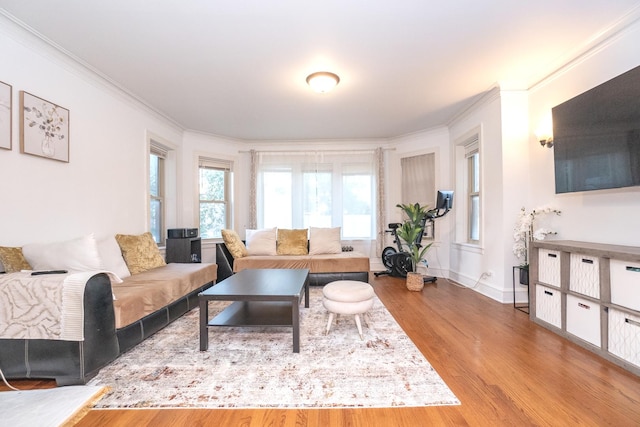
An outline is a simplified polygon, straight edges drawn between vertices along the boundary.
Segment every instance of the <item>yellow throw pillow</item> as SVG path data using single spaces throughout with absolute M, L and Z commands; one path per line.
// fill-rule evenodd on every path
M 244 257 L 248 255 L 247 249 L 239 236 L 234 230 L 222 229 L 221 231 L 223 240 L 227 248 L 233 257 L 234 258 L 240 258 Z
M 307 248 L 308 240 L 308 229 L 277 229 L 277 255 L 308 255 L 308 246 Z
M 157 245 L 154 240 L 150 231 L 140 235 L 126 235 L 116 234 L 115 237 L 121 250 L 124 259 L 131 274 L 133 275 L 158 267 L 166 265 L 165 261 L 162 256 Z
M 32 268 L 29 263 L 25 259 L 21 248 L 17 247 L 0 247 L 0 262 L 4 267 L 4 271 L 7 273 L 18 272 L 22 270 L 31 270 Z

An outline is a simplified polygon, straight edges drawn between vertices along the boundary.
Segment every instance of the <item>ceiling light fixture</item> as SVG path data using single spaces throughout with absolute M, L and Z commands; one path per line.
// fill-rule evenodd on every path
M 340 78 L 335 74 L 330 72 L 323 71 L 321 72 L 316 72 L 309 75 L 306 79 L 307 84 L 315 91 L 319 93 L 326 93 L 330 91 L 340 82 Z

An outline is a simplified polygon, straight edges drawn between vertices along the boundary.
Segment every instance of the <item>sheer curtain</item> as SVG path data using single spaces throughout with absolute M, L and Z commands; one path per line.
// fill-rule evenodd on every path
M 257 228 L 275 227 L 288 228 L 331 227 L 341 227 L 343 240 L 376 240 L 377 214 L 376 156 L 373 150 L 363 151 L 265 152 L 256 152 L 256 198 Z

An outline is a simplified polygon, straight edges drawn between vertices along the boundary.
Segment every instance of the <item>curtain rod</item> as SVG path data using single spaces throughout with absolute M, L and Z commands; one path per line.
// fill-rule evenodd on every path
M 337 153 L 341 154 L 348 153 L 365 153 L 369 152 L 372 153 L 376 151 L 376 147 L 372 149 L 352 150 L 338 150 L 334 149 L 324 150 L 268 150 L 264 151 L 254 150 L 258 154 L 309 154 L 320 153 L 324 154 L 331 153 Z M 385 151 L 395 151 L 395 148 L 381 148 Z M 252 150 L 241 150 L 237 153 L 250 153 Z

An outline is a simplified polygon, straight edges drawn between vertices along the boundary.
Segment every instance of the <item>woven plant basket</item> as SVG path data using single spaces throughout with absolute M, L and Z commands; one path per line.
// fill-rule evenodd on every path
M 413 291 L 421 291 L 424 286 L 424 281 L 422 273 L 412 272 L 408 272 L 406 279 L 406 286 L 408 290 Z

